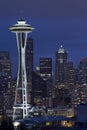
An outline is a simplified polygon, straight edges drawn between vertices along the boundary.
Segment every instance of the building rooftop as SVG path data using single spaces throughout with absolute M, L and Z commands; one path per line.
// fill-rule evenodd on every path
M 61 45 L 59 49 L 58 48 L 58 53 L 64 53 L 65 51 L 62 45 Z

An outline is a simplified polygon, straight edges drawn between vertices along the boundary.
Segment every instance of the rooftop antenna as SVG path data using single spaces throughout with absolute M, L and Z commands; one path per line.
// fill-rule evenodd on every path
M 63 41 L 61 41 L 56 43 L 62 48 L 63 46 Z
M 21 21 L 25 19 L 23 19 L 24 11 L 22 10 L 20 10 L 20 19 L 18 20 L 22 20 Z

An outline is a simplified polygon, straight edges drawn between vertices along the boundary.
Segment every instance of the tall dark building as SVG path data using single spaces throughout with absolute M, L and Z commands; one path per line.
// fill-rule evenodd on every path
M 32 101 L 33 105 L 37 106 L 41 106 L 39 107 L 44 106 L 45 106 L 47 94 L 47 87 L 45 79 L 44 81 L 43 78 L 39 77 L 41 76 L 37 74 L 38 73 L 33 72 L 33 80 L 32 93 L 32 99 L 33 103 Z
M 0 73 L 4 73 L 4 72 L 8 74 L 8 78 L 10 79 L 11 77 L 11 63 L 9 55 L 9 52 L 5 51 L 1 51 L 0 54 Z
M 48 81 L 52 82 L 52 58 L 40 58 L 39 64 L 40 70 L 40 75 L 43 79 L 44 80 L 50 80 Z
M 12 92 L 11 85 L 11 63 L 9 55 L 9 52 L 5 51 L 0 51 L 0 95 L 2 98 L 3 99 L 0 103 L 0 108 L 2 108 L 2 110 L 5 114 L 6 109 L 9 109 L 11 106 L 11 90 Z
M 31 97 L 32 87 L 32 79 L 33 65 L 33 39 L 32 38 L 28 38 L 27 40 L 26 53 L 26 66 L 27 80 L 27 87 L 28 99 L 28 103 L 32 102 L 31 101 Z
M 47 97 L 45 97 L 46 107 L 52 107 L 52 103 L 53 105 L 52 100 L 52 94 L 53 90 L 52 92 L 53 88 L 53 84 L 52 73 L 52 58 L 40 58 L 39 62 L 40 72 L 39 73 L 43 80 L 46 81 L 46 87 L 47 93 Z
M 11 61 L 10 61 L 9 52 L 6 51 L 2 51 L 0 52 L 0 76 L 1 77 L 0 80 L 1 80 L 1 86 L 0 87 L 1 89 L 4 89 L 4 86 L 7 87 L 6 89 L 8 89 L 9 86 L 8 85 L 5 86 L 5 85 L 8 82 L 10 86 L 10 83 L 11 83 Z M 6 77 L 7 77 L 7 81 L 6 81 Z M 2 84 L 2 80 L 3 80 L 3 84 Z M 1 88 L 2 85 L 3 87 Z M 5 83 L 5 84 L 4 84 Z
M 80 62 L 79 65 L 80 66 L 76 69 L 75 73 L 76 77 L 76 81 L 73 87 L 72 98 L 72 102 L 73 106 L 77 107 L 79 104 L 86 104 L 87 102 L 86 98 L 87 100 L 87 60 L 83 57 Z
M 70 103 L 69 90 L 69 81 L 70 83 L 72 79 L 72 76 L 71 77 L 71 79 L 69 79 L 69 71 L 71 70 L 69 70 L 72 66 L 72 64 L 67 61 L 67 54 L 68 56 L 67 51 L 62 47 L 64 46 L 60 46 L 60 47 L 56 53 L 55 70 L 55 93 L 56 97 L 54 101 L 55 102 L 54 106 L 61 106 L 68 105 Z M 72 73 L 70 75 L 72 75 L 73 75 L 73 71 Z
M 63 46 L 60 46 L 60 47 L 56 53 L 56 57 L 55 70 L 55 83 L 58 88 L 58 84 L 65 83 L 66 83 L 68 79 L 68 75 L 67 71 L 68 73 L 67 66 L 67 53 L 64 49 Z
M 68 82 L 71 86 L 72 85 L 75 83 L 75 70 L 73 66 L 73 62 L 68 62 Z
M 79 71 L 78 75 L 78 79 L 80 83 L 87 83 L 87 60 L 83 57 L 80 62 L 78 70 Z

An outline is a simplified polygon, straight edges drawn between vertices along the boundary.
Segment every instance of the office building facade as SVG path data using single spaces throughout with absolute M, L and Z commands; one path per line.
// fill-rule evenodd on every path
M 11 100 L 10 100 L 12 95 L 11 94 L 12 90 L 11 85 L 12 76 L 11 75 L 11 62 L 10 58 L 9 53 L 8 51 L 0 51 L 0 96 L 2 99 L 0 103 L 0 108 L 2 108 L 2 110 L 5 114 L 6 110 L 7 109 L 13 108 L 12 107 L 12 105 L 11 102 L 12 104 Z
M 32 38 L 28 38 L 27 40 L 26 51 L 25 57 L 26 61 L 26 67 L 27 81 L 27 97 L 28 103 L 31 103 L 32 101 L 31 102 L 32 98 L 31 100 L 32 92 L 32 80 L 33 66 L 33 39 Z
M 39 63 L 39 73 L 41 78 L 45 81 L 46 81 L 47 98 L 46 96 L 45 100 L 45 104 L 46 102 L 45 106 L 48 107 L 52 107 L 53 105 L 52 94 L 53 90 L 52 92 L 53 88 L 53 83 L 52 70 L 52 58 L 40 58 Z
M 55 107 L 59 105 L 60 106 L 64 106 L 69 104 L 70 102 L 69 87 L 70 89 L 69 85 L 69 82 L 71 82 L 71 79 L 69 79 L 69 73 L 70 75 L 69 71 L 70 71 L 69 69 L 71 68 L 72 64 L 71 65 L 69 61 L 68 63 L 68 54 L 66 50 L 64 49 L 62 45 L 61 45 L 57 52 L 56 52 L 55 67 L 55 92 L 56 98 L 54 100 L 55 105 L 54 103 L 54 105 Z M 72 76 L 71 77 L 72 79 Z
M 67 51 L 62 47 L 64 46 L 60 46 L 60 47 L 56 53 L 56 57 L 55 66 L 55 84 L 58 88 L 59 86 L 59 84 L 63 83 L 67 83 L 68 79 L 68 75 L 67 64 L 68 63 L 67 60 Z
M 40 75 L 43 79 L 44 80 L 49 80 L 47 81 L 52 82 L 52 58 L 40 58 L 39 63 L 40 71 Z

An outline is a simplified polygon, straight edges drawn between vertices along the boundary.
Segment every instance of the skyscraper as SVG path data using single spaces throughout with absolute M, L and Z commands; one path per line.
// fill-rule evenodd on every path
M 40 72 L 39 71 L 40 75 L 45 82 L 46 80 L 46 84 L 47 96 L 45 99 L 46 105 L 46 107 L 52 107 L 52 95 L 53 85 L 52 72 L 52 58 L 40 58 L 39 62 Z
M 9 55 L 9 52 L 5 51 L 0 51 L 0 73 L 4 73 L 4 72 L 8 74 L 8 77 L 10 80 L 11 76 L 11 63 Z
M 67 75 L 68 77 L 67 72 L 67 51 L 64 50 L 63 46 L 60 46 L 60 47 L 56 53 L 56 59 L 55 63 L 56 61 L 55 66 L 55 84 L 58 88 L 58 85 L 62 83 L 66 83 L 68 79 Z
M 83 57 L 80 62 L 78 70 L 78 79 L 80 83 L 87 83 L 87 60 Z
M 56 53 L 55 69 L 55 92 L 56 98 L 55 102 L 57 103 L 54 103 L 58 106 L 59 104 L 60 106 L 67 105 L 70 101 L 69 97 L 67 97 L 69 94 L 69 73 L 68 66 L 67 55 L 67 51 L 63 48 L 62 44 Z
M 48 81 L 52 82 L 52 58 L 40 58 L 39 64 L 40 70 L 40 75 L 43 79 L 44 80 L 50 80 Z
M 16 24 L 11 27 L 10 28 L 11 31 L 15 33 L 16 33 L 17 44 L 18 48 L 19 58 L 18 75 L 17 79 L 16 92 L 15 99 L 14 108 L 13 119 L 15 119 L 17 115 L 16 113 L 16 109 L 17 110 L 19 109 L 21 112 L 20 116 L 21 118 L 25 118 L 28 117 L 28 110 L 30 106 L 29 105 L 27 99 L 27 81 L 26 66 L 25 53 L 26 49 L 27 39 L 28 33 L 32 32 L 33 29 L 35 29 L 28 24 L 26 24 L 26 21 L 22 20 L 20 20 L 16 23 L 18 24 Z
M 4 86 L 6 87 L 7 90 L 9 86 L 7 85 L 5 86 L 5 83 L 7 83 L 8 82 L 9 84 L 11 83 L 11 61 L 10 61 L 9 52 L 6 51 L 2 51 L 0 52 L 0 76 L 1 78 L 0 79 L 2 81 L 1 83 L 1 87 L 3 85 L 3 87 L 2 88 L 0 87 L 0 88 L 2 90 L 2 89 L 5 89 Z M 6 80 L 5 77 L 7 77 L 7 82 Z M 2 80 L 4 80 L 3 82 Z M 2 82 L 4 83 L 2 84 Z M 4 79 L 3 79 L 4 78 Z
M 28 103 L 31 103 L 31 99 L 32 89 L 32 80 L 33 66 L 33 39 L 31 38 L 29 38 L 27 39 L 26 52 L 25 56 L 26 60 L 26 67 L 27 81 L 27 97 Z
M 72 103 L 74 107 L 76 107 L 80 104 L 86 104 L 87 102 L 87 60 L 83 57 L 80 62 L 79 65 L 79 66 L 75 72 L 76 74 L 76 79 L 75 83 L 73 87 L 72 96 Z
M 75 70 L 73 66 L 73 62 L 68 62 L 68 83 L 72 85 L 75 83 Z
M 0 51 L 0 98 L 1 96 L 2 100 L 0 100 L 0 108 L 2 108 L 2 110 L 5 114 L 7 108 L 8 110 L 11 106 L 11 99 L 9 102 L 9 98 L 11 98 L 10 93 L 11 95 L 11 77 L 12 79 L 11 74 L 11 62 L 10 58 L 9 53 L 8 51 Z M 8 98 L 5 98 L 6 97 Z
M 42 80 L 44 79 L 39 76 L 41 75 L 36 74 L 38 73 L 33 72 L 33 80 L 32 84 L 33 82 L 32 89 L 32 97 L 33 105 L 38 106 L 40 107 L 45 105 L 45 99 L 47 96 L 47 91 L 46 80 Z

